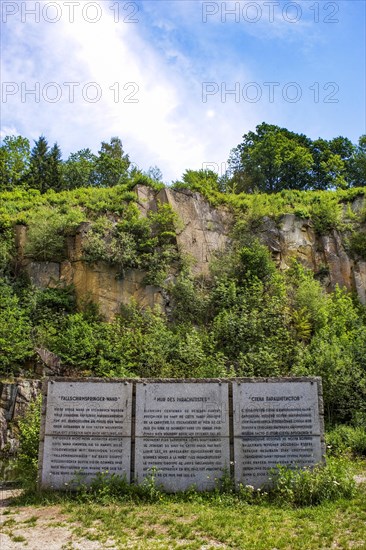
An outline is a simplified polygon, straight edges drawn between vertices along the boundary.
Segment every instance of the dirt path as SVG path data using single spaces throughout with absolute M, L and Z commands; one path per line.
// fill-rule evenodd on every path
M 99 541 L 92 541 L 76 535 L 75 530 L 78 526 L 76 522 L 70 522 L 69 518 L 61 512 L 60 506 L 37 507 L 16 507 L 11 505 L 11 499 L 19 494 L 19 490 L 0 489 L 0 550 L 92 550 L 111 549 L 116 548 L 112 540 L 104 545 Z

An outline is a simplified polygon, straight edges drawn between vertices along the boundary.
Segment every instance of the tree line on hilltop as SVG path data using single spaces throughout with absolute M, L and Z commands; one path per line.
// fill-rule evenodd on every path
M 0 149 L 0 164 L 1 168 L 0 185 L 0 190 L 12 190 L 17 188 L 36 189 L 43 193 L 51 189 L 56 191 L 68 190 L 83 187 L 111 187 L 125 182 L 128 176 L 128 171 L 131 164 L 128 155 L 124 152 L 121 140 L 117 137 L 112 137 L 109 142 L 102 142 L 97 156 L 88 147 L 71 154 L 66 161 L 62 161 L 62 152 L 57 143 L 50 147 L 45 137 L 41 136 L 35 143 L 34 147 L 30 150 L 30 143 L 28 139 L 21 136 L 6 136 Z
M 352 143 L 348 138 L 340 136 L 330 140 L 320 139 L 312 140 L 303 134 L 299 134 L 278 126 L 262 123 L 256 129 L 243 135 L 243 141 L 230 152 L 227 172 L 221 176 L 210 170 L 186 170 L 180 182 L 174 182 L 179 186 L 233 193 L 252 193 L 256 192 L 273 193 L 286 189 L 303 190 L 325 190 L 366 186 L 366 135 L 361 136 L 357 144 Z M 113 136 L 109 142 L 103 142 L 96 156 L 88 147 L 71 154 L 67 160 L 62 160 L 61 150 L 57 143 L 50 147 L 45 137 L 41 136 L 31 149 L 29 140 L 21 136 L 6 136 L 0 149 L 0 191 L 9 191 L 17 188 L 36 189 L 43 193 L 51 189 L 58 191 L 87 187 L 110 187 L 128 182 L 129 177 L 143 172 L 132 166 L 128 155 L 124 152 L 121 139 Z M 158 167 L 152 167 L 147 173 L 154 181 L 161 181 L 162 175 Z

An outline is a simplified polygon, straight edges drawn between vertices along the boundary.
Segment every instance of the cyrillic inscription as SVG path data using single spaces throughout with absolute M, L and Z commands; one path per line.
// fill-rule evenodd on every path
M 88 483 L 100 472 L 125 476 L 128 482 L 132 476 L 139 483 L 153 473 L 156 480 L 168 492 L 185 490 L 194 485 L 199 490 L 209 490 L 215 487 L 217 480 L 230 471 L 230 456 L 234 463 L 235 482 L 259 488 L 270 480 L 270 470 L 277 465 L 310 466 L 322 461 L 323 448 L 321 406 L 321 383 L 319 379 L 260 379 L 245 378 L 233 380 L 207 380 L 189 381 L 163 380 L 157 381 L 145 380 L 49 380 L 45 389 L 47 409 L 42 425 L 40 476 L 43 487 L 65 488 L 76 481 Z
M 233 383 L 234 440 L 235 474 L 236 481 L 257 488 L 268 482 L 271 468 L 279 464 L 294 466 L 310 466 L 321 461 L 321 444 L 318 402 L 318 391 L 317 384 L 313 382 L 270 382 Z

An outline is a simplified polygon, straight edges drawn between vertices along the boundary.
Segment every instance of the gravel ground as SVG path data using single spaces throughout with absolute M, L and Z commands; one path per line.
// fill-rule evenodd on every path
M 60 506 L 36 507 L 19 507 L 11 506 L 11 499 L 19 494 L 20 489 L 0 489 L 0 550 L 100 550 L 105 548 L 114 549 L 113 540 L 104 545 L 99 541 L 93 541 L 79 537 L 72 531 L 79 526 L 75 523 L 69 523 L 68 517 L 61 513 Z

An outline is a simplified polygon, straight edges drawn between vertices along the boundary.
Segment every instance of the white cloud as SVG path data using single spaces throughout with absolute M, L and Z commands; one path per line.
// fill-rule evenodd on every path
M 3 140 L 6 136 L 11 135 L 17 135 L 20 133 L 16 130 L 18 129 L 14 126 L 2 126 L 0 130 L 0 139 Z
M 9 97 L 3 108 L 4 132 L 8 127 L 17 128 L 21 134 L 34 139 L 43 134 L 52 142 L 57 140 L 65 154 L 86 147 L 97 150 L 102 140 L 107 140 L 114 135 L 120 136 L 131 159 L 145 170 L 151 165 L 159 165 L 167 181 L 179 178 L 186 168 L 200 168 L 205 161 L 219 165 L 227 159 L 229 148 L 236 145 L 244 132 L 255 124 L 264 109 L 256 104 L 237 104 L 229 98 L 225 104 L 221 102 L 219 92 L 206 103 L 202 103 L 200 60 L 191 57 L 172 42 L 169 34 L 179 27 L 179 20 L 200 24 L 199 12 L 190 2 L 188 11 L 183 10 L 183 2 L 165 4 L 166 22 L 156 13 L 156 26 L 162 29 L 161 43 L 151 43 L 151 36 L 144 26 L 143 13 L 138 14 L 141 23 L 115 23 L 108 3 L 99 2 L 102 15 L 97 23 L 90 23 L 76 10 L 75 22 L 71 23 L 63 1 L 58 0 L 63 15 L 59 22 L 53 24 L 41 19 L 38 24 L 28 16 L 24 24 L 16 17 L 10 18 L 5 26 L 6 36 L 3 54 L 3 81 L 17 83 L 20 92 Z M 244 66 L 234 67 L 223 64 L 217 67 L 217 53 L 205 62 L 205 74 L 217 76 L 222 70 L 231 82 L 235 82 L 239 70 L 241 79 L 248 74 Z M 39 85 L 40 103 L 33 101 L 35 96 L 20 94 Z M 102 97 L 95 104 L 91 101 L 96 88 L 89 83 L 96 83 Z M 74 87 L 75 101 L 71 101 L 71 89 L 67 82 L 79 83 Z M 53 93 L 62 91 L 60 101 L 52 103 Z M 153 3 L 145 6 L 154 17 Z M 58 87 L 47 86 L 54 81 Z M 33 2 L 27 2 L 28 9 Z

